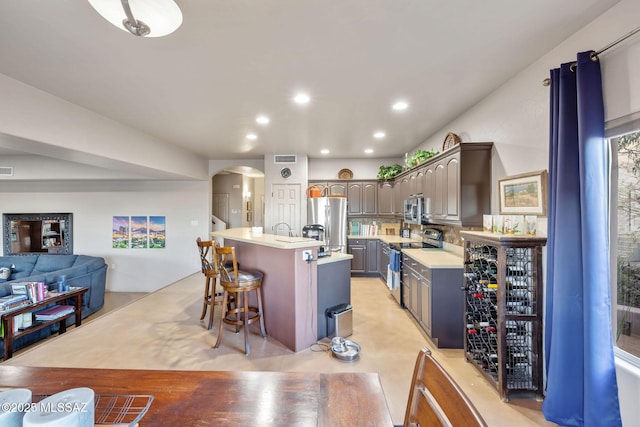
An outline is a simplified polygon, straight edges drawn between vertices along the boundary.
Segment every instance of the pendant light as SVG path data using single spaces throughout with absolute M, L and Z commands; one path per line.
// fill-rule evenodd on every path
M 121 29 L 129 32 L 137 36 L 155 37 L 159 37 L 167 35 L 173 32 L 181 25 L 183 17 L 181 11 L 177 5 L 173 0 L 88 0 L 92 7 L 104 18 L 112 24 Z

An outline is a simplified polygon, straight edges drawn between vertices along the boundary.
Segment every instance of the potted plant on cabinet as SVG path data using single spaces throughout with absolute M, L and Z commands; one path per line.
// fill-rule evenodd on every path
M 397 175 L 403 171 L 403 167 L 399 164 L 395 164 L 390 166 L 382 165 L 380 167 L 378 173 L 376 177 L 379 180 L 388 180 L 392 179 Z

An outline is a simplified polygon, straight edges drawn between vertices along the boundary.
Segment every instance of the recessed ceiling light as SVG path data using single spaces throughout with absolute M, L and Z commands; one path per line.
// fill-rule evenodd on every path
M 381 139 L 385 138 L 386 135 L 385 132 L 381 131 L 376 131 L 373 135 L 373 137 L 377 139 Z
M 268 116 L 264 115 L 259 115 L 258 117 L 257 115 L 256 122 L 259 124 L 265 125 L 270 123 L 270 120 Z
M 330 153 L 331 152 L 327 149 L 321 149 L 320 152 L 321 154 L 325 154 L 325 155 Z
M 407 109 L 408 107 L 408 103 L 405 101 L 397 101 L 392 105 L 392 109 L 396 111 L 402 111 Z
M 246 135 L 246 139 L 252 140 L 256 140 L 257 139 L 257 135 L 253 133 L 250 133 Z
M 307 104 L 310 102 L 310 97 L 308 94 L 304 93 L 299 93 L 295 95 L 293 99 L 295 103 L 302 105 Z
M 369 148 L 368 148 L 364 150 L 364 153 L 367 154 L 371 154 L 375 151 L 373 149 Z

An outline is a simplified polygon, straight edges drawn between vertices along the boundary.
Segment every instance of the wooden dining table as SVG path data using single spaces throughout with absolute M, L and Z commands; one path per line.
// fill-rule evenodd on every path
M 150 406 L 139 422 L 139 426 L 223 426 L 227 425 L 278 426 L 389 426 L 393 425 L 378 373 L 349 373 L 222 371 L 145 370 L 21 367 L 0 365 L 0 390 L 27 388 L 35 395 L 52 395 L 71 388 L 89 387 L 98 395 L 153 395 Z

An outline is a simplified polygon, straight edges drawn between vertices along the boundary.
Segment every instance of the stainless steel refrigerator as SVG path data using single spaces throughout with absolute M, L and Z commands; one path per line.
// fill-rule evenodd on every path
M 318 197 L 316 198 L 308 198 L 307 219 L 307 224 L 319 224 L 324 226 L 325 230 L 324 234 L 325 244 L 329 251 L 347 253 L 347 201 L 345 197 Z

